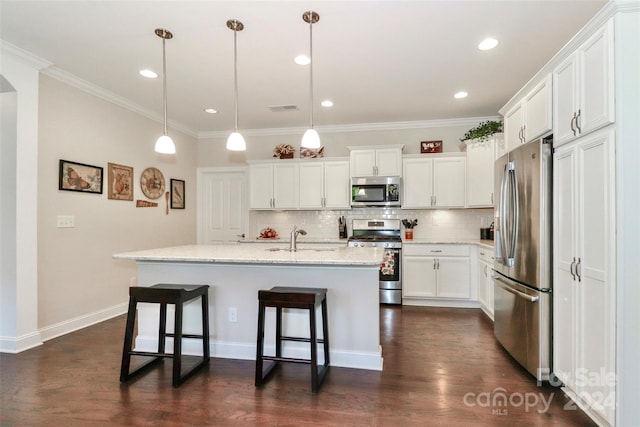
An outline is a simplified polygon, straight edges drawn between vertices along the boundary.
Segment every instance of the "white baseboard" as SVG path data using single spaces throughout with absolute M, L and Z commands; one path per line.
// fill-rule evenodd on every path
M 24 335 L 20 337 L 14 337 L 0 336 L 0 352 L 5 353 L 17 353 L 42 345 L 42 340 L 40 332 L 37 331 L 32 333 Z
M 126 313 L 128 309 L 128 303 L 123 303 L 98 311 L 81 316 L 62 322 L 42 328 L 39 330 L 43 342 L 87 327 L 104 321 L 120 315 Z
M 382 351 L 380 347 L 377 352 L 359 352 L 336 350 L 330 350 L 330 366 L 382 371 L 383 364 Z M 246 360 L 255 360 L 256 350 L 256 345 L 236 342 L 222 342 L 211 339 L 210 344 L 210 352 L 212 357 Z M 144 336 L 137 336 L 135 343 L 135 349 L 139 351 L 148 351 L 152 352 L 157 350 L 157 337 Z M 182 354 L 189 355 L 202 355 L 202 345 L 199 339 L 183 339 Z M 293 343 L 285 343 L 283 354 L 288 357 L 309 358 L 309 350 L 294 345 L 286 346 Z M 274 346 L 265 346 L 265 354 L 275 354 Z M 173 344 L 172 338 L 168 338 L 166 344 L 166 350 L 171 351 Z M 322 362 L 322 352 L 319 351 L 319 362 Z
M 433 298 L 435 299 L 429 299 L 413 298 L 403 297 L 402 305 L 411 306 L 422 306 L 437 307 L 460 308 L 481 308 L 479 301 L 469 300 L 441 299 Z

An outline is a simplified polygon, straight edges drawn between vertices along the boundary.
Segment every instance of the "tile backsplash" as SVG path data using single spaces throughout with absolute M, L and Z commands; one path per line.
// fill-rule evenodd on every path
M 286 239 L 294 225 L 307 231 L 307 238 L 324 239 L 338 239 L 338 225 L 340 216 L 344 216 L 347 222 L 348 234 L 351 235 L 352 229 L 351 225 L 353 219 L 369 219 L 373 218 L 392 219 L 418 219 L 418 224 L 414 229 L 414 239 L 480 239 L 480 227 L 489 227 L 493 219 L 493 209 L 411 210 L 403 209 L 359 208 L 350 210 L 338 211 L 250 211 L 250 217 L 249 237 L 256 237 L 264 227 L 270 227 L 276 230 L 282 239 Z

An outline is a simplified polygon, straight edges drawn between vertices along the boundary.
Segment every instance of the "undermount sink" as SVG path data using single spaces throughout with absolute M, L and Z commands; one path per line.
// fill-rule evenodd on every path
M 309 251 L 324 252 L 335 251 L 335 248 L 298 248 L 297 250 L 298 252 L 303 251 Z M 274 247 L 270 248 L 265 249 L 270 252 L 285 251 L 290 252 L 290 248 L 283 248 Z

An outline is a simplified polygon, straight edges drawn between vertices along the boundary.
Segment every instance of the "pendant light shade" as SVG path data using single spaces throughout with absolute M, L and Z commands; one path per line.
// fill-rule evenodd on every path
M 314 128 L 310 128 L 305 131 L 301 143 L 302 147 L 315 149 L 320 148 L 321 144 L 320 143 L 320 138 L 318 132 Z
M 231 133 L 228 138 L 226 148 L 231 151 L 246 151 L 246 144 L 243 137 L 238 130 L 238 95 L 237 72 L 237 32 L 243 30 L 244 26 L 240 21 L 233 19 L 227 21 L 227 27 L 234 31 L 234 132 Z
M 164 154 L 175 154 L 176 151 L 174 141 L 168 136 L 167 127 L 167 94 L 166 71 L 166 60 L 165 41 L 172 38 L 173 36 L 171 32 L 165 29 L 156 29 L 154 33 L 162 39 L 163 53 L 163 104 L 164 126 L 164 131 L 162 136 L 156 141 L 155 148 L 156 152 Z
M 231 151 L 246 151 L 246 144 L 244 139 L 242 135 L 238 132 L 232 132 L 229 136 L 227 142 L 226 148 Z
M 309 63 L 310 71 L 310 82 L 309 86 L 310 92 L 310 127 L 304 134 L 300 145 L 305 148 L 317 149 L 321 147 L 319 134 L 313 127 L 314 96 L 313 89 L 313 67 L 314 63 L 313 58 L 313 47 L 312 26 L 319 21 L 319 16 L 316 12 L 308 11 L 303 14 L 303 20 L 309 24 L 310 38 L 310 65 Z

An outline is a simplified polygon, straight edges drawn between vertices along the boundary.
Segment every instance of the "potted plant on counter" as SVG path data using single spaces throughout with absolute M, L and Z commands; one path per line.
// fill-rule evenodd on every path
M 402 222 L 405 228 L 405 239 L 408 240 L 412 240 L 413 238 L 413 229 L 416 225 L 417 227 L 418 219 L 403 219 Z

